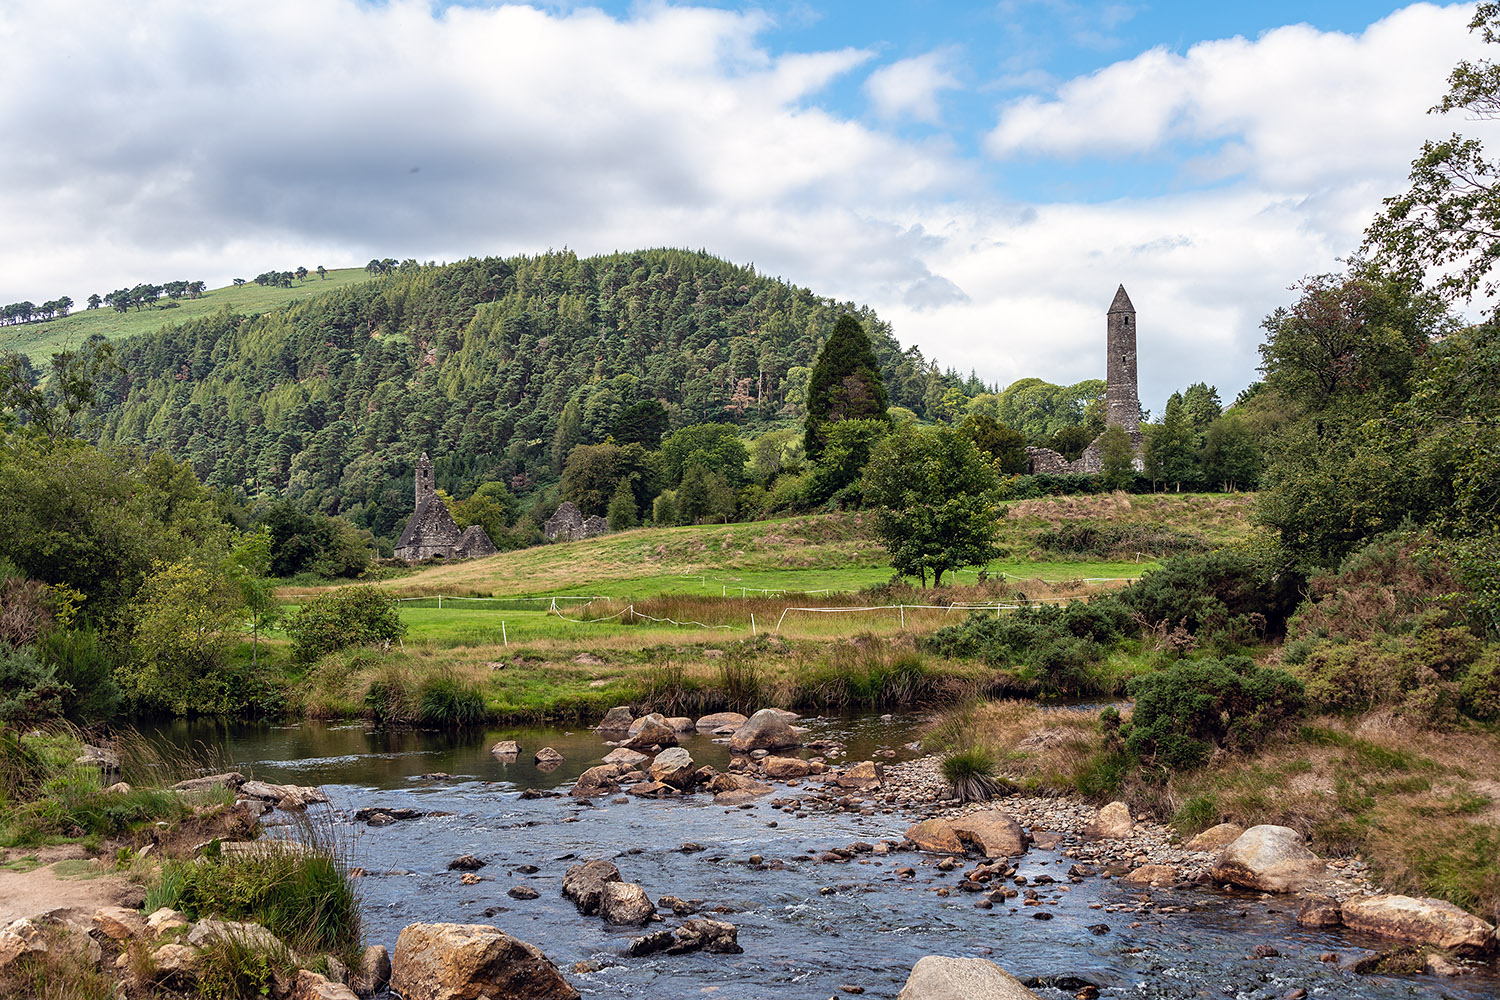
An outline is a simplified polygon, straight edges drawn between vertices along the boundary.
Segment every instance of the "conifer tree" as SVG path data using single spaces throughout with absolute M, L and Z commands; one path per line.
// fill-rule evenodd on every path
M 839 420 L 858 419 L 889 420 L 887 397 L 878 364 L 868 338 L 858 320 L 848 314 L 840 317 L 813 367 L 808 386 L 805 449 L 810 461 L 819 458 L 827 442 L 826 425 Z
M 629 477 L 622 477 L 609 503 L 607 510 L 607 520 L 611 531 L 620 531 L 636 527 L 638 523 L 638 510 Z

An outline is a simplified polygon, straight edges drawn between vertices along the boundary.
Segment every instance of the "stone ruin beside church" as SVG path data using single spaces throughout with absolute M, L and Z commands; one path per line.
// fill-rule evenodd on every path
M 1137 368 L 1136 312 L 1122 284 L 1118 289 L 1107 314 L 1106 427 L 1118 426 L 1124 429 L 1131 442 L 1135 457 L 1132 465 L 1138 471 L 1142 470 L 1143 435 L 1140 430 L 1140 407 L 1138 393 Z M 1061 454 L 1050 448 L 1027 447 L 1028 474 L 1080 474 L 1097 475 L 1103 471 L 1102 435 L 1089 444 L 1077 460 L 1070 462 Z
M 424 451 L 417 462 L 415 473 L 415 511 L 402 533 L 394 549 L 395 557 L 410 562 L 433 558 L 477 558 L 496 554 L 498 550 L 482 527 L 476 524 L 464 529 L 459 528 L 435 489 L 433 464 Z
M 551 519 L 546 520 L 543 531 L 548 541 L 575 541 L 599 536 L 610 532 L 608 522 L 602 517 L 595 515 L 584 518 L 576 505 L 570 501 L 564 501 Z

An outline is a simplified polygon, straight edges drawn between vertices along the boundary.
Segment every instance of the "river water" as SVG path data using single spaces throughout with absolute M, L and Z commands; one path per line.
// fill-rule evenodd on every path
M 1316 998 L 1452 997 L 1473 1000 L 1500 995 L 1493 967 L 1460 979 L 1358 976 L 1318 960 L 1330 951 L 1348 961 L 1381 943 L 1346 933 L 1300 930 L 1286 902 L 1207 890 L 1146 892 L 1094 877 L 1070 887 L 1064 873 L 1071 862 L 1058 852 L 1033 849 L 1019 865 L 1048 906 L 977 909 L 970 894 L 935 895 L 960 877 L 918 854 L 862 855 L 846 865 L 816 862 L 817 854 L 858 841 L 899 840 L 910 819 L 897 813 L 793 815 L 760 799 L 750 808 L 715 807 L 709 796 L 579 806 L 566 797 L 520 798 L 523 790 L 562 791 L 609 749 L 593 731 L 514 727 L 457 733 L 370 729 L 364 725 L 227 726 L 175 724 L 145 734 L 184 747 L 198 744 L 264 781 L 322 785 L 333 801 L 311 814 L 368 874 L 359 880 L 366 940 L 393 949 L 401 927 L 413 922 L 489 923 L 540 947 L 584 996 L 745 1000 L 844 997 L 841 985 L 861 986 L 868 998 L 896 996 L 912 965 L 925 954 L 987 957 L 1020 978 L 1069 976 L 1095 984 L 1105 997 L 1273 999 L 1300 987 Z M 653 898 L 673 894 L 738 927 L 743 955 L 623 956 L 631 937 L 679 922 L 673 916 L 645 930 L 609 927 L 598 918 L 580 916 L 559 890 L 567 866 L 595 856 L 608 858 Z M 903 745 L 917 738 L 913 720 L 805 719 L 816 737 L 836 738 L 856 761 L 885 749 L 910 758 Z M 406 807 L 434 815 L 375 829 L 353 820 L 354 811 L 365 806 Z M 698 763 L 726 767 L 728 752 L 703 735 L 683 743 Z M 480 884 L 464 885 L 446 863 L 467 853 L 485 861 Z M 517 739 L 524 751 L 516 763 L 501 763 L 487 751 L 499 739 Z M 550 745 L 566 758 L 554 771 L 540 770 L 530 755 Z M 525 902 L 506 895 L 514 885 L 531 885 L 541 896 Z M 1273 945 L 1279 957 L 1252 958 L 1257 944 Z M 1071 997 L 1071 990 L 1038 989 L 1045 998 Z M 755 853 L 785 866 L 751 866 Z M 1090 903 L 1132 909 L 1130 913 L 1088 908 Z M 918 869 L 914 880 L 895 875 L 905 865 Z M 1055 875 L 1059 883 L 1035 886 L 1042 873 Z M 682 853 L 685 841 L 704 846 L 702 852 Z M 573 972 L 578 962 L 590 962 L 596 971 Z M 1133 912 L 1148 897 L 1153 909 Z

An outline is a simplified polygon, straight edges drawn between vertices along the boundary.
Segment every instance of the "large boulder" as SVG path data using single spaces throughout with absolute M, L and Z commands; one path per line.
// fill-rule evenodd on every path
M 691 788 L 694 783 L 696 765 L 687 751 L 679 747 L 671 747 L 661 752 L 650 765 L 650 775 L 656 781 L 682 789 Z
M 921 851 L 936 853 L 959 854 L 965 853 L 964 847 L 958 835 L 948 821 L 940 819 L 930 819 L 918 823 L 908 828 L 905 834 L 906 839 L 910 841 Z
M 812 773 L 813 768 L 810 762 L 797 758 L 771 755 L 764 758 L 762 763 L 765 776 L 772 779 L 783 780 L 805 777 Z
M 1029 839 L 1025 831 L 1015 819 L 999 809 L 990 809 L 955 817 L 948 821 L 948 825 L 960 841 L 974 844 L 989 858 L 1018 856 L 1026 853 Z
M 696 728 L 694 719 L 683 717 L 667 717 L 665 720 L 666 724 L 676 732 L 684 734 L 690 734 L 694 732 Z
M 850 790 L 871 791 L 881 788 L 885 771 L 881 765 L 872 761 L 863 761 L 853 765 L 838 775 L 835 782 L 839 787 Z
M 93 927 L 106 937 L 114 940 L 125 941 L 144 936 L 146 932 L 145 916 L 138 910 L 114 906 L 98 908 L 92 916 Z
M 617 747 L 601 759 L 606 763 L 630 766 L 649 760 L 649 755 L 623 747 Z
M 612 794 L 620 789 L 617 780 L 620 768 L 614 764 L 602 764 L 587 769 L 579 777 L 571 790 L 571 795 L 576 798 L 581 798 Z
M 734 712 L 721 712 L 702 716 L 696 720 L 695 726 L 696 730 L 711 732 L 720 728 L 729 727 L 737 730 L 746 723 L 747 717 L 742 714 Z
M 259 951 L 277 953 L 286 951 L 285 945 L 268 929 L 258 924 L 237 922 L 208 917 L 199 921 L 192 926 L 186 937 L 186 943 L 191 946 L 201 948 L 212 942 L 219 942 L 241 945 Z
M 762 709 L 749 718 L 730 738 L 729 748 L 732 752 L 745 753 L 758 749 L 777 750 L 800 745 L 800 738 L 783 714 L 774 709 Z
M 596 727 L 596 731 L 608 733 L 615 732 L 625 732 L 630 728 L 634 715 L 628 706 L 616 706 L 609 709 L 600 724 Z
M 1325 873 L 1326 865 L 1305 846 L 1302 835 L 1294 829 L 1273 825 L 1258 825 L 1247 830 L 1222 851 L 1211 870 L 1211 876 L 1215 881 L 1258 891 L 1283 893 L 1295 891 Z
M 1342 905 L 1342 922 L 1347 928 L 1391 939 L 1435 946 L 1468 955 L 1488 953 L 1495 947 L 1495 926 L 1447 902 L 1431 898 L 1416 898 L 1400 895 L 1378 895 L 1348 899 Z
M 0 929 L 0 971 L 4 971 L 19 959 L 30 954 L 46 953 L 49 949 L 42 928 L 30 918 L 21 918 Z
M 905 985 L 896 1000 L 1037 1000 L 1037 996 L 1017 979 L 986 959 L 927 956 L 919 960 L 913 968 Z
M 722 773 L 713 777 L 708 784 L 708 789 L 714 793 L 714 801 L 716 805 L 729 806 L 738 806 L 761 796 L 775 791 L 774 787 L 744 774 Z
M 580 913 L 590 915 L 599 912 L 604 886 L 621 880 L 619 870 L 613 863 L 603 859 L 596 859 L 568 867 L 563 879 L 561 890 L 563 896 L 574 902 Z
M 1200 833 L 1185 843 L 1184 850 L 1199 852 L 1217 852 L 1226 847 L 1244 833 L 1244 829 L 1235 823 L 1221 823 Z
M 602 887 L 599 913 L 607 923 L 625 926 L 641 926 L 648 922 L 655 913 L 655 906 L 640 885 L 617 881 L 605 883 Z
M 676 732 L 659 713 L 651 713 L 639 720 L 639 728 L 622 744 L 628 748 L 641 749 L 656 746 L 668 747 L 678 745 L 678 737 Z
M 1127 837 L 1133 832 L 1134 826 L 1133 819 L 1128 808 L 1123 802 L 1114 801 L 1101 808 L 1095 819 L 1085 829 L 1085 834 L 1091 837 L 1109 839 L 1119 839 Z
M 480 997 L 525 997 L 529 1000 L 578 1000 L 579 996 L 540 950 L 491 926 L 437 923 L 408 925 L 399 934 L 394 959 L 390 987 L 408 1000 L 476 1000 Z

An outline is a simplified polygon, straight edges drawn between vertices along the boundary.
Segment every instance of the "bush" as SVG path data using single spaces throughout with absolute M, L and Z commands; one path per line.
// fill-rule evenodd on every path
M 986 801 L 993 798 L 1006 788 L 1006 783 L 997 776 L 997 764 L 993 751 L 986 747 L 975 746 L 946 755 L 940 766 L 945 779 L 953 789 L 954 797 L 960 802 Z
M 961 623 L 938 630 L 924 642 L 927 649 L 942 656 L 978 659 L 995 666 L 1019 666 L 1028 669 L 1045 694 L 1066 696 L 1093 692 L 1099 687 L 1095 668 L 1107 657 L 1109 648 L 1136 635 L 1139 628 L 1121 603 L 1113 597 L 1102 596 L 1092 601 L 1073 601 L 1065 605 L 1043 605 L 1021 608 L 1007 615 L 973 612 Z
M 1201 764 L 1216 747 L 1252 751 L 1283 722 L 1301 715 L 1305 701 L 1302 683 L 1283 671 L 1255 666 L 1247 656 L 1222 659 L 1183 660 L 1166 669 L 1131 680 L 1129 690 L 1136 703 L 1126 740 L 1126 749 L 1136 759 L 1171 770 L 1182 770 Z
M 488 716 L 484 696 L 478 685 L 449 673 L 445 673 L 429 678 L 422 686 L 418 701 L 418 718 L 425 725 L 442 725 L 461 726 L 476 725 L 485 722 Z
M 293 843 L 279 848 L 276 842 L 265 842 L 262 850 L 245 855 L 205 857 L 190 861 L 169 861 L 163 866 L 160 883 L 148 897 L 148 906 L 173 906 L 195 919 L 216 914 L 227 919 L 259 922 L 295 951 L 316 953 L 322 951 L 348 954 L 359 943 L 360 923 L 357 898 L 343 863 L 327 848 Z
M 117 680 L 136 706 L 151 709 L 164 709 L 180 716 L 190 713 L 223 714 L 235 707 L 234 690 L 227 684 L 224 671 L 230 646 L 235 639 L 242 599 L 237 587 L 219 570 L 189 559 L 169 564 L 158 561 L 131 603 L 134 631 L 132 657 L 115 669 Z
M 63 696 L 62 713 L 70 721 L 82 723 L 111 719 L 118 711 L 123 696 L 114 678 L 115 659 L 91 629 L 58 629 L 42 636 L 37 645 L 37 652 L 42 662 L 55 672 L 56 679 L 71 690 Z
M 1296 670 L 1305 683 L 1308 702 L 1333 712 L 1359 712 L 1382 706 L 1401 706 L 1405 712 L 1432 723 L 1451 715 L 1458 698 L 1457 678 L 1463 677 L 1480 652 L 1480 643 L 1466 627 L 1428 629 L 1417 634 L 1347 642 L 1323 642 L 1313 645 Z
M 73 688 L 58 678 L 55 668 L 43 664 L 32 648 L 10 649 L 0 646 L 0 722 L 29 722 L 58 717 L 62 712 L 65 698 L 73 694 Z
M 1183 555 L 1170 558 L 1119 593 L 1118 598 L 1126 609 L 1151 628 L 1178 625 L 1195 636 L 1223 635 L 1236 642 L 1258 633 L 1275 637 L 1284 634 L 1287 621 L 1301 601 L 1301 578 L 1285 565 L 1278 551 L 1237 546 L 1199 555 Z
M 1467 672 L 1460 683 L 1460 703 L 1464 712 L 1477 719 L 1487 722 L 1500 722 L 1500 649 L 1490 648 Z
M 329 653 L 353 646 L 367 644 L 389 644 L 405 635 L 406 626 L 399 616 L 395 603 L 378 589 L 368 585 L 336 589 L 320 595 L 297 610 L 285 627 L 293 642 L 293 656 L 301 662 L 311 662 Z

